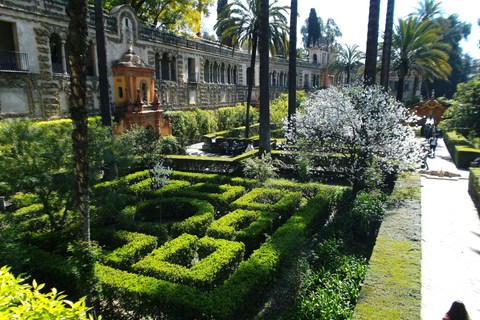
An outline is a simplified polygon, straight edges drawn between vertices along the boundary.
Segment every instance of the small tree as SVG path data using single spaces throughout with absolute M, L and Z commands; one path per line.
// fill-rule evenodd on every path
M 391 174 L 414 165 L 420 161 L 420 151 L 413 130 L 409 125 L 416 121 L 416 117 L 408 112 L 401 104 L 384 92 L 377 86 L 353 86 L 342 88 L 333 88 L 317 91 L 303 106 L 296 118 L 296 126 L 297 134 L 292 137 L 292 132 L 287 132 L 287 138 L 291 141 L 297 141 L 296 147 L 305 151 L 317 153 L 322 160 L 317 164 L 325 170 L 346 178 L 353 184 L 355 192 L 366 187 L 366 172 L 373 162 L 382 170 L 383 174 Z

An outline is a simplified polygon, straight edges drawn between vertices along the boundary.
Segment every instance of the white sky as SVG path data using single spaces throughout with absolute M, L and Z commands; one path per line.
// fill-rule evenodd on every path
M 370 0 L 338 0 L 320 1 L 298 0 L 298 8 L 299 16 L 297 29 L 299 33 L 301 27 L 309 15 L 311 8 L 315 8 L 317 15 L 322 18 L 325 23 L 328 18 L 333 18 L 339 27 L 343 35 L 339 40 L 339 43 L 352 45 L 357 43 L 365 52 L 367 35 L 368 17 Z M 475 5 L 475 1 L 469 0 L 442 0 L 441 6 L 445 12 L 444 17 L 456 13 L 459 15 L 459 21 L 468 22 L 472 24 L 471 32 L 467 41 L 462 41 L 461 45 L 464 53 L 468 53 L 475 58 L 480 59 L 480 50 L 478 46 L 480 38 L 480 28 L 477 22 L 480 17 L 479 4 Z M 416 12 L 419 0 L 395 0 L 394 24 L 401 18 L 406 17 L 409 13 Z M 211 13 L 210 17 L 204 20 L 206 30 L 213 34 L 213 27 L 216 21 L 216 0 L 214 6 L 210 8 Z M 380 22 L 379 27 L 380 31 L 385 30 L 385 23 L 387 0 L 381 0 Z M 290 6 L 291 0 L 278 0 L 278 5 L 285 5 Z M 300 35 L 298 39 L 297 47 L 302 47 Z

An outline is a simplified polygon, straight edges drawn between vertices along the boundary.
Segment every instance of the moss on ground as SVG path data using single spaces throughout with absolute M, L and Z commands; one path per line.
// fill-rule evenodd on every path
M 374 250 L 372 254 L 364 285 L 361 291 L 353 319 L 421 319 L 421 207 L 420 178 L 419 174 L 411 175 L 402 174 L 396 184 L 395 189 L 390 197 L 384 220 L 380 229 Z

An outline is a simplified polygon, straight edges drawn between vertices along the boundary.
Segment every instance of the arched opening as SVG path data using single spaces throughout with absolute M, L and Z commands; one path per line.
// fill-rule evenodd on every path
M 210 81 L 210 62 L 207 60 L 206 59 L 204 66 L 204 81 L 205 83 L 209 83 Z
M 169 67 L 168 54 L 166 53 L 164 53 L 161 60 L 161 67 L 162 73 L 161 71 L 162 76 L 162 80 L 170 80 L 170 72 Z
M 142 81 L 141 86 L 141 90 L 142 102 L 147 103 L 148 101 L 148 87 L 146 82 Z
M 317 54 L 313 54 L 313 63 L 316 64 L 318 63 L 318 59 Z
M 222 62 L 220 74 L 221 82 L 222 84 L 225 83 L 225 64 L 223 63 Z
M 159 53 L 156 53 L 155 56 L 155 79 L 157 80 L 161 80 L 161 59 Z
M 52 34 L 50 37 L 49 41 L 50 53 L 52 68 L 52 72 L 55 73 L 64 73 L 65 71 L 63 67 L 63 58 L 64 58 L 62 54 L 62 42 L 60 36 L 57 34 Z

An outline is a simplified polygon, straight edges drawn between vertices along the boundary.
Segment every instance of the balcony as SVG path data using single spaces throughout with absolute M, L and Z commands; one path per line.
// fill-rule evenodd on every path
M 28 54 L 26 53 L 10 51 L 0 51 L 0 71 L 8 71 L 27 72 L 29 71 Z

